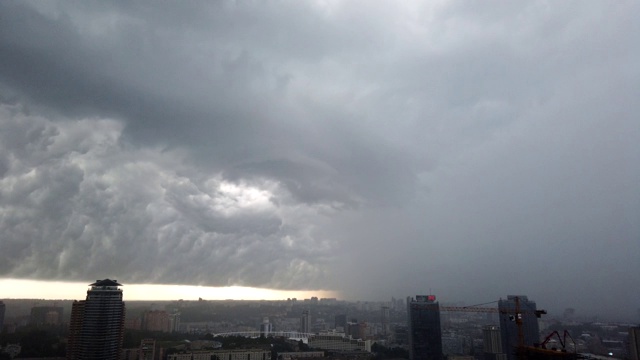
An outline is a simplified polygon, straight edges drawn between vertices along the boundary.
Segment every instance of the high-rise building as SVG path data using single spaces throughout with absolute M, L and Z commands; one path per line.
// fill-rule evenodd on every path
M 388 306 L 383 306 L 381 309 L 381 319 L 382 331 L 382 335 L 386 337 L 390 334 L 390 322 L 389 324 L 390 316 L 390 310 Z
M 500 316 L 500 322 L 501 338 L 503 351 L 507 356 L 507 360 L 516 360 L 516 351 L 519 344 L 519 322 L 521 327 L 523 343 L 524 346 L 533 346 L 540 342 L 539 335 L 539 327 L 537 319 L 537 312 L 536 303 L 528 300 L 527 296 L 521 296 L 509 295 L 506 300 L 501 299 L 498 304 Z
M 6 308 L 6 306 L 1 300 L 0 303 L 0 332 L 4 331 L 3 330 L 4 324 L 4 320 Z
M 407 299 L 409 351 L 411 360 L 443 360 L 442 341 L 439 305 L 434 295 L 417 295 L 414 299 L 410 297 Z
M 311 315 L 309 310 L 304 310 L 301 317 L 300 324 L 300 332 L 305 333 L 310 333 L 311 331 Z
M 629 339 L 629 360 L 640 360 L 640 327 L 630 327 L 628 333 Z
M 263 337 L 268 337 L 273 331 L 273 324 L 271 324 L 268 317 L 264 317 L 263 320 L 262 324 L 260 324 L 260 335 Z
M 334 322 L 335 320 L 335 327 L 333 328 L 337 329 L 341 328 L 344 332 L 345 331 L 347 322 L 347 315 L 345 314 L 337 314 L 339 315 L 335 315 Z
M 117 360 L 121 357 L 124 331 L 125 305 L 122 299 L 122 292 L 116 280 L 104 279 L 91 284 L 85 301 L 73 301 L 67 351 L 67 360 Z
M 494 325 L 488 325 L 483 328 L 483 348 L 484 356 L 485 360 L 506 360 L 507 358 L 503 351 L 501 339 L 500 328 Z
M 179 332 L 180 328 L 180 315 L 181 313 L 176 309 L 175 308 L 169 316 L 170 332 Z

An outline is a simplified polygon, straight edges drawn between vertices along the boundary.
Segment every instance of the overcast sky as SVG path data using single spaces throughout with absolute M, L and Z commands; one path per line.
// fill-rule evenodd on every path
M 346 299 L 383 300 L 433 291 L 442 301 L 488 302 L 510 294 L 525 294 L 550 310 L 574 307 L 581 313 L 636 315 L 640 279 L 640 4 L 636 1 L 376 2 L 378 1 L 320 1 L 116 2 L 98 1 L 0 1 L 0 278 L 90 282 L 107 276 L 126 283 L 244 286 L 286 290 L 334 290 Z

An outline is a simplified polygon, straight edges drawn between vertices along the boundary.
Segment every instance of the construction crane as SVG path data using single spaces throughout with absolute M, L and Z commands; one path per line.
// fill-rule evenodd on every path
M 533 344 L 536 346 L 527 346 L 524 342 L 523 314 L 533 314 L 538 318 L 547 313 L 545 310 L 540 310 L 522 309 L 520 299 L 517 295 L 514 299 L 515 305 L 514 309 L 502 310 L 491 307 L 482 307 L 482 305 L 486 305 L 498 302 L 497 301 L 465 307 L 447 306 L 440 307 L 441 311 L 493 313 L 507 314 L 511 320 L 515 322 L 518 330 L 518 343 L 515 350 L 518 360 L 575 360 L 585 358 L 576 352 L 575 343 L 569 333 L 565 330 L 562 337 L 556 330 L 550 334 L 539 344 Z M 547 349 L 547 345 L 555 334 L 556 335 L 562 348 L 558 350 L 557 348 Z M 574 352 L 568 352 L 566 348 L 567 342 L 567 337 L 574 343 Z
M 440 307 L 440 311 L 447 311 L 493 313 L 507 314 L 510 320 L 514 321 L 516 323 L 518 334 L 518 342 L 516 348 L 516 354 L 518 355 L 518 359 L 524 359 L 524 350 L 526 347 L 524 339 L 523 318 L 523 314 L 534 314 L 538 318 L 547 313 L 545 310 L 536 310 L 522 309 L 519 296 L 515 296 L 514 299 L 515 305 L 514 309 L 501 310 L 497 308 L 482 307 L 482 305 L 496 303 L 499 301 L 495 301 L 471 306 L 460 307 L 450 306 L 444 306 Z

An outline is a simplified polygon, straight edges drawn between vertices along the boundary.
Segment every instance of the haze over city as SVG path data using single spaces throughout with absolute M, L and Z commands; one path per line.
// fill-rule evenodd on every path
M 426 2 L 335 1 L 241 2 L 234 1 L 173 3 L 73 1 L 1 1 L 0 15 L 0 283 L 14 284 L 0 298 L 20 297 L 53 281 L 79 287 L 79 299 L 90 282 L 107 277 L 126 284 L 202 286 L 272 292 L 277 297 L 326 295 L 351 300 L 379 300 L 433 292 L 443 301 L 479 304 L 512 294 L 526 294 L 542 308 L 559 311 L 572 306 L 578 313 L 622 317 L 638 314 L 636 292 L 640 285 L 640 88 L 639 3 L 635 1 L 497 2 L 430 1 Z M 43 291 L 40 299 L 59 295 Z

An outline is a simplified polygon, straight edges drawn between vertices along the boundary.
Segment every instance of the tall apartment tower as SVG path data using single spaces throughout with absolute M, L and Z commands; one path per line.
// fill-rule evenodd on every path
M 180 328 L 180 312 L 176 309 L 174 309 L 170 314 L 169 316 L 170 332 L 179 332 Z
M 640 327 L 631 327 L 628 332 L 629 340 L 628 338 L 629 346 L 629 360 L 640 360 Z
M 264 317 L 263 320 L 262 324 L 260 324 L 260 335 L 264 337 L 268 337 L 273 331 L 273 324 L 271 324 L 268 317 Z
M 520 296 L 509 295 L 506 300 L 501 299 L 498 304 L 500 316 L 500 322 L 501 336 L 503 351 L 507 356 L 507 360 L 516 360 L 516 349 L 519 344 L 519 336 L 518 321 L 521 321 L 522 325 L 523 338 L 525 346 L 533 346 L 540 342 L 539 335 L 539 327 L 536 312 L 536 303 L 528 300 L 527 296 L 519 295 Z
M 439 305 L 434 295 L 417 295 L 414 299 L 410 297 L 407 300 L 409 351 L 411 360 L 443 360 L 442 342 Z
M 300 332 L 305 333 L 310 333 L 311 331 L 311 315 L 309 310 L 304 310 L 301 317 L 300 326 Z
M 67 360 L 119 360 L 121 355 L 124 331 L 125 305 L 122 299 L 122 292 L 116 280 L 104 279 L 91 284 L 85 301 L 74 301 L 72 306 L 67 353 Z
M 382 306 L 381 311 L 381 313 L 382 335 L 386 337 L 390 334 L 390 310 L 388 306 Z
M 4 320 L 6 308 L 5 304 L 1 301 L 0 302 L 0 332 L 4 331 L 3 330 L 4 324 Z
M 500 328 L 495 325 L 488 325 L 483 328 L 483 344 L 484 360 L 506 360 L 507 358 L 503 351 L 501 339 Z

